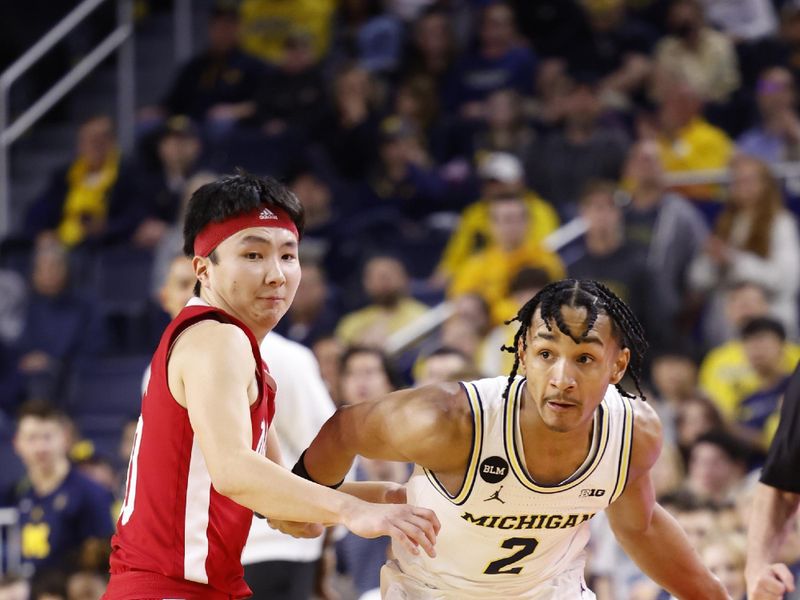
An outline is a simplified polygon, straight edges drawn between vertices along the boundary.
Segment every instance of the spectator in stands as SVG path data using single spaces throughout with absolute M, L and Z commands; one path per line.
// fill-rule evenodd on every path
M 691 267 L 689 277 L 691 287 L 708 298 L 707 320 L 713 328 L 715 319 L 723 319 L 723 293 L 730 284 L 745 280 L 761 283 L 769 293 L 772 314 L 781 320 L 790 336 L 794 337 L 798 332 L 797 297 L 800 287 L 800 241 L 794 217 L 783 207 L 781 192 L 777 182 L 766 164 L 752 157 L 740 156 L 731 161 L 731 181 L 728 201 L 715 226 L 715 233 L 709 238 L 704 252 L 696 258 Z
M 400 381 L 387 357 L 379 350 L 357 346 L 353 346 L 346 350 L 340 362 L 341 378 L 341 397 L 344 405 L 360 404 L 380 398 L 400 387 Z M 368 540 L 349 534 L 337 544 L 337 553 L 346 571 L 352 576 L 359 597 L 380 587 L 380 570 L 386 560 L 390 544 L 387 537 Z M 358 457 L 354 463 L 355 477 L 357 481 L 392 481 L 404 484 L 411 472 L 409 464 L 369 459 Z
M 746 537 L 740 533 L 729 533 L 715 536 L 706 542 L 701 551 L 701 557 L 704 563 L 709 569 L 720 581 L 726 589 L 732 600 L 745 600 L 747 590 L 744 575 L 746 552 Z
M 193 290 L 197 279 L 194 272 L 191 259 L 185 255 L 181 254 L 174 257 L 170 264 L 166 275 L 159 290 L 159 301 L 165 312 L 173 319 L 186 305 L 193 294 Z
M 65 426 L 65 416 L 49 404 L 34 401 L 24 404 L 19 413 L 14 447 L 25 466 L 27 475 L 14 490 L 8 503 L 20 510 L 21 540 L 23 560 L 40 574 L 50 569 L 67 569 L 78 565 L 87 555 L 96 555 L 98 548 L 107 548 L 113 529 L 111 510 L 112 495 L 73 468 L 68 459 Z
M 714 430 L 700 436 L 690 448 L 686 489 L 699 499 L 719 504 L 733 500 L 737 491 L 742 484 L 746 473 L 747 453 L 740 440 L 721 430 Z
M 469 357 L 457 349 L 444 346 L 440 346 L 425 356 L 420 358 L 414 368 L 415 379 L 415 386 L 420 386 L 451 381 L 466 380 L 464 374 L 476 370 Z
M 525 95 L 533 94 L 537 58 L 532 50 L 521 43 L 516 28 L 514 12 L 508 3 L 498 0 L 486 4 L 481 10 L 478 35 L 478 47 L 473 51 L 468 51 L 455 66 L 452 81 L 446 90 L 445 105 L 448 110 L 457 111 L 463 118 L 478 119 L 486 115 L 485 100 L 489 94 L 499 89 L 512 88 Z
M 664 403 L 676 408 L 682 405 L 684 401 L 696 397 L 698 386 L 698 367 L 690 354 L 683 350 L 667 348 L 658 354 L 652 357 L 650 369 L 652 384 L 659 400 Z
M 155 248 L 152 272 L 152 289 L 156 297 L 166 278 L 168 269 L 176 256 L 183 254 L 183 223 L 187 205 L 193 193 L 203 185 L 216 180 L 217 176 L 212 173 L 201 171 L 189 178 L 183 188 L 180 203 L 180 208 L 177 220 L 169 226 Z
M 625 238 L 624 219 L 620 203 L 622 198 L 614 182 L 598 180 L 587 184 L 579 199 L 579 214 L 587 226 L 584 241 L 585 250 L 579 258 L 567 265 L 567 273 L 570 278 L 579 279 L 590 278 L 600 281 L 611 289 L 629 306 L 648 332 L 650 343 L 654 345 L 664 340 L 665 312 L 661 303 L 662 294 L 660 290 L 662 283 L 661 274 L 652 272 L 648 267 L 646 253 L 642 247 L 631 243 Z
M 676 442 L 685 462 L 688 463 L 689 454 L 696 441 L 702 436 L 710 432 L 723 428 L 725 421 L 719 410 L 713 402 L 701 394 L 695 394 L 691 397 L 684 399 L 678 409 L 675 419 Z
M 309 349 L 283 337 L 272 330 L 261 344 L 262 357 L 269 364 L 270 372 L 277 384 L 276 404 L 280 406 L 271 425 L 280 442 L 282 459 L 285 464 L 294 464 L 325 422 L 336 411 L 320 374 L 319 365 Z M 323 549 L 324 537 L 308 539 L 297 539 L 269 528 L 263 519 L 254 517 L 247 543 L 242 555 L 242 562 L 245 567 L 245 578 L 255 598 L 282 600 L 311 600 L 316 579 L 320 566 L 319 562 Z
M 21 334 L 9 350 L 10 364 L 6 365 L 6 375 L 1 386 L 4 407 L 11 415 L 20 401 L 30 396 L 57 399 L 62 378 L 67 372 L 69 361 L 79 356 L 92 354 L 102 349 L 105 342 L 103 328 L 99 315 L 93 302 L 72 290 L 70 286 L 67 250 L 54 240 L 43 238 L 36 245 L 30 282 L 31 292 L 25 306 L 25 323 Z
M 604 104 L 624 108 L 630 104 L 629 98 L 639 93 L 647 80 L 652 67 L 651 51 L 657 34 L 644 22 L 631 13 L 623 0 L 583 0 L 580 4 L 584 11 L 586 24 L 581 35 L 576 36 L 566 50 L 566 60 L 573 71 L 590 72 L 600 80 L 599 90 Z
M 107 237 L 112 241 L 124 240 L 133 242 L 138 247 L 151 249 L 158 245 L 172 224 L 176 223 L 181 209 L 181 200 L 187 181 L 197 171 L 202 145 L 195 125 L 186 116 L 173 116 L 166 120 L 159 134 L 156 163 L 152 166 L 136 162 L 130 164 L 123 170 L 111 200 Z
M 312 347 L 315 357 L 320 367 L 320 373 L 331 397 L 337 407 L 342 405 L 340 390 L 340 372 L 339 368 L 342 356 L 345 350 L 343 344 L 334 336 L 326 336 L 316 340 Z
M 702 115 L 703 98 L 684 76 L 660 72 L 656 77 L 658 112 L 654 132 L 643 132 L 646 137 L 653 137 L 657 140 L 664 170 L 669 173 L 709 169 L 721 169 L 728 165 L 734 149 L 732 141 L 722 130 L 710 124 Z M 672 188 L 695 200 L 710 200 L 717 199 L 721 192 L 718 186 L 706 184 L 676 186 Z
M 729 421 L 734 421 L 737 417 L 741 401 L 766 385 L 764 381 L 750 362 L 744 341 L 739 337 L 714 348 L 707 354 L 700 367 L 700 386 L 719 408 Z M 785 342 L 780 344 L 781 351 L 774 367 L 784 375 L 791 373 L 800 358 L 800 346 L 793 343 Z M 774 322 L 763 313 L 742 325 L 742 331 L 751 323 Z
M 252 102 L 255 98 L 256 91 L 265 72 L 265 67 L 260 61 L 244 53 L 239 46 L 239 31 L 240 27 L 237 2 L 230 0 L 216 0 L 210 12 L 208 27 L 208 46 L 182 66 L 162 104 L 163 108 L 161 116 L 184 115 L 199 123 L 220 124 L 225 125 L 239 121 L 252 113 Z
M 378 255 L 369 259 L 363 268 L 362 285 L 370 302 L 368 306 L 348 314 L 342 318 L 336 330 L 336 336 L 344 343 L 349 345 L 356 344 L 382 348 L 388 337 L 426 312 L 428 307 L 410 296 L 408 275 L 405 267 L 400 259 L 386 255 Z
M 772 316 L 771 309 L 766 288 L 758 282 L 743 280 L 732 284 L 725 290 L 723 299 L 724 311 L 715 328 L 706 323 L 705 332 L 705 340 L 709 346 L 719 346 L 731 341 L 738 339 L 742 327 L 752 318 L 759 317 Z
M 762 72 L 757 83 L 756 94 L 759 116 L 759 120 L 757 124 L 743 133 L 737 140 L 737 146 L 740 151 L 768 163 L 775 163 L 800 159 L 800 118 L 795 107 L 796 99 L 795 84 L 791 73 L 787 68 L 780 66 L 773 66 Z
M 303 274 L 296 297 L 288 311 L 275 330 L 289 339 L 310 347 L 319 339 L 332 334 L 336 328 L 340 315 L 339 311 L 336 306 L 333 290 L 323 269 L 316 262 L 302 261 Z
M 117 180 L 120 158 L 115 138 L 113 122 L 109 117 L 102 115 L 92 117 L 82 123 L 78 130 L 76 156 L 71 163 L 53 173 L 45 190 L 34 202 L 25 216 L 24 234 L 33 237 L 45 231 L 53 231 L 61 242 L 70 248 L 88 239 L 99 237 L 105 230 L 109 209 L 109 196 Z
M 724 102 L 730 97 L 731 93 L 739 87 L 740 81 L 737 58 L 733 44 L 727 36 L 711 28 L 706 24 L 703 7 L 700 0 L 673 0 L 669 8 L 668 19 L 669 34 L 660 41 L 655 50 L 655 67 L 685 79 L 704 101 Z
M 491 222 L 489 213 L 490 197 L 517 195 L 524 200 L 529 216 L 526 238 L 529 243 L 541 243 L 547 235 L 556 230 L 559 225 L 559 218 L 551 205 L 525 186 L 524 174 L 521 162 L 512 154 L 497 152 L 488 155 L 478 163 L 478 174 L 481 180 L 481 199 L 466 207 L 463 212 L 457 228 L 449 240 L 437 270 L 436 283 L 442 285 L 450 281 L 456 271 L 473 255 L 495 242 L 493 238 Z
M 337 4 L 332 0 L 295 0 L 291 2 L 280 0 L 242 0 L 240 7 L 240 13 L 242 25 L 242 33 L 241 40 L 243 49 L 250 54 L 268 63 L 277 64 L 283 58 L 286 47 L 286 38 L 292 34 L 299 33 L 310 35 L 313 41 L 314 54 L 317 59 L 322 58 L 327 51 L 330 43 L 332 17 Z
M 12 574 L 0 575 L 0 600 L 29 600 L 30 596 L 30 584 L 27 580 L 20 576 Z
M 257 91 L 254 95 L 254 119 L 267 135 L 277 135 L 287 130 L 308 133 L 316 128 L 322 115 L 318 107 L 325 101 L 325 89 L 322 68 L 313 48 L 313 40 L 308 33 L 294 32 L 285 39 L 285 48 L 281 60 L 261 78 Z
M 516 90 L 510 89 L 501 89 L 490 94 L 486 100 L 486 114 L 481 127 L 473 137 L 472 145 L 477 164 L 480 157 L 497 152 L 508 153 L 522 161 L 532 154 L 534 141 L 536 135 L 532 127 L 527 124 L 523 111 L 522 98 Z
M 441 209 L 446 192 L 446 184 L 434 168 L 420 131 L 411 123 L 396 115 L 391 115 L 381 121 L 379 131 L 378 161 L 368 178 L 367 183 L 356 208 L 360 220 L 366 220 L 363 227 L 368 229 L 374 226 L 377 220 L 387 220 L 390 224 L 390 231 L 397 230 L 397 219 L 418 221 Z
M 687 298 L 686 274 L 691 261 L 702 249 L 708 234 L 708 229 L 700 213 L 685 198 L 666 190 L 664 172 L 658 146 L 654 141 L 643 140 L 636 143 L 629 152 L 624 169 L 623 187 L 630 195 L 630 202 L 625 208 L 625 236 L 628 241 L 645 249 L 650 270 L 660 276 L 662 285 L 660 301 L 665 311 L 667 326 L 678 332 L 678 320 Z
M 782 325 L 773 319 L 764 317 L 751 320 L 743 327 L 741 337 L 749 369 L 756 376 L 753 380 L 757 387 L 740 391 L 733 407 L 729 406 L 723 407 L 727 415 L 734 408 L 734 419 L 740 433 L 756 448 L 763 451 L 768 447 L 777 427 L 777 419 L 780 402 L 787 388 L 791 372 L 784 366 L 783 359 L 787 351 L 785 331 Z
M 409 42 L 408 49 L 402 69 L 405 75 L 423 76 L 431 79 L 435 84 L 438 93 L 442 94 L 444 83 L 451 69 L 456 57 L 457 47 L 449 13 L 438 5 L 434 4 L 425 8 L 414 23 Z
M 566 219 L 574 216 L 578 198 L 583 187 L 592 179 L 619 180 L 629 142 L 621 131 L 603 125 L 600 120 L 602 109 L 599 96 L 598 79 L 593 75 L 584 73 L 573 76 L 573 88 L 563 100 L 563 127 L 536 144 L 526 163 L 526 175 L 533 188 L 555 206 L 562 218 Z
M 500 195 L 489 198 L 488 209 L 493 243 L 468 259 L 455 273 L 448 292 L 452 298 L 468 292 L 480 294 L 492 309 L 508 296 L 510 280 L 523 268 L 532 267 L 544 269 L 553 280 L 562 278 L 565 273 L 564 267 L 558 255 L 546 249 L 541 244 L 528 240 L 531 217 L 526 202 L 517 195 Z
M 343 66 L 336 74 L 333 83 L 332 111 L 323 118 L 316 134 L 338 174 L 349 180 L 360 180 L 367 174 L 375 161 L 375 147 L 377 143 L 379 122 L 369 73 L 361 67 L 352 64 Z

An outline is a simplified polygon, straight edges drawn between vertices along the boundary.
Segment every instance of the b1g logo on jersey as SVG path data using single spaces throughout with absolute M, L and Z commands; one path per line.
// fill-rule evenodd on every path
M 579 497 L 601 497 L 605 495 L 606 491 L 605 489 L 597 488 L 585 488 L 580 490 Z
M 489 483 L 494 484 L 503 480 L 507 475 L 510 467 L 504 458 L 497 456 L 492 456 L 485 459 L 481 464 L 479 468 L 479 472 L 482 479 Z

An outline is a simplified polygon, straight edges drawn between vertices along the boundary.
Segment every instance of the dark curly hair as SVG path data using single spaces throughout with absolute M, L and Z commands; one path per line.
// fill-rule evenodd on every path
M 612 332 L 621 348 L 629 348 L 631 356 L 628 371 L 640 397 L 646 399 L 640 384 L 643 361 L 648 347 L 642 326 L 628 306 L 606 286 L 594 280 L 563 279 L 549 284 L 532 297 L 507 324 L 517 321 L 521 324 L 515 335 L 512 347 L 503 345 L 502 350 L 515 353 L 514 363 L 504 395 L 508 393 L 510 386 L 517 374 L 520 362 L 518 347 L 522 339 L 523 350 L 527 348 L 527 335 L 534 315 L 537 309 L 541 311 L 541 316 L 549 330 L 553 321 L 560 331 L 571 338 L 577 343 L 585 339 L 600 314 L 606 314 L 611 320 Z M 576 338 L 564 321 L 561 310 L 564 306 L 575 308 L 584 308 L 588 312 L 584 332 Z M 617 389 L 625 396 L 632 398 L 636 396 L 622 388 L 621 384 L 616 384 Z

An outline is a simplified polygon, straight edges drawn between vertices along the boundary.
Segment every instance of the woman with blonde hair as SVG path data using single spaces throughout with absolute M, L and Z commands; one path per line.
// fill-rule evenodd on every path
M 780 187 L 767 164 L 750 156 L 740 155 L 731 160 L 729 192 L 726 205 L 719 217 L 704 251 L 694 261 L 689 270 L 689 284 L 693 290 L 707 295 L 709 303 L 705 330 L 707 343 L 716 345 L 728 340 L 737 334 L 724 319 L 723 299 L 727 289 L 744 281 L 757 283 L 768 291 L 770 298 L 770 312 L 783 323 L 792 339 L 797 335 L 797 295 L 800 288 L 800 243 L 795 219 L 784 206 Z

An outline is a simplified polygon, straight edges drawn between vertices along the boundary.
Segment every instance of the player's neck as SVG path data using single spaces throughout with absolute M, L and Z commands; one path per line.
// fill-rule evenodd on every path
M 260 344 L 264 339 L 271 329 L 262 327 L 257 324 L 252 322 L 233 308 L 230 304 L 210 290 L 203 288 L 200 293 L 200 299 L 212 307 L 217 308 L 234 317 L 247 326 L 258 342 Z
M 65 457 L 55 462 L 53 466 L 49 468 L 29 470 L 28 476 L 34 489 L 39 496 L 43 496 L 48 494 L 55 490 L 63 481 L 66 477 L 70 468 L 70 463 Z

